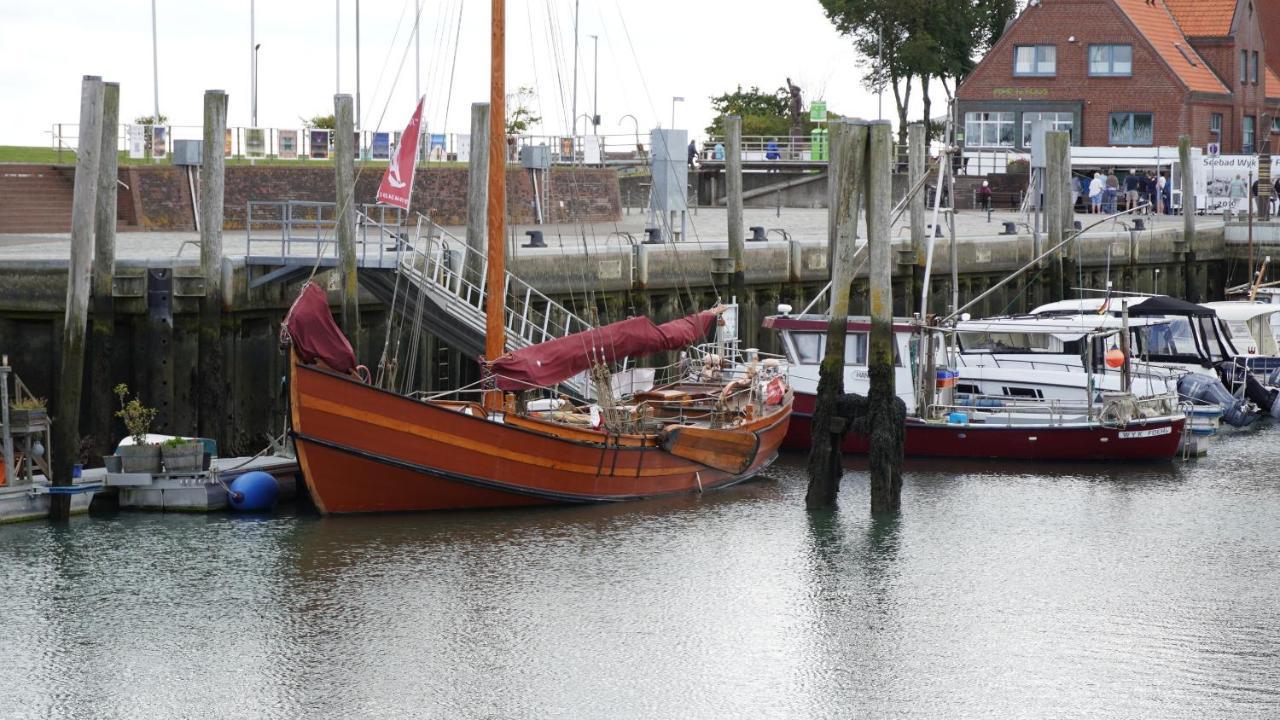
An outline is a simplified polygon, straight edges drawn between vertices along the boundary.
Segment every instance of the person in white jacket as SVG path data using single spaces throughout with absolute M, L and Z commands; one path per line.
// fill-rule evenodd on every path
M 1095 173 L 1089 185 L 1089 195 L 1091 204 L 1090 213 L 1097 214 L 1101 212 L 1101 205 L 1105 184 L 1101 173 Z

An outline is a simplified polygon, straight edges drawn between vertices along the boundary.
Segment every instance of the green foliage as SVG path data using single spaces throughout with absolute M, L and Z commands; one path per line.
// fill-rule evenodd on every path
M 10 402 L 10 408 L 17 410 L 44 410 L 48 407 L 46 398 L 28 397 Z
M 155 115 L 147 115 L 134 118 L 134 124 L 141 125 L 153 125 L 155 124 L 164 125 L 169 122 L 169 118 L 161 112 L 158 122 L 155 119 Z
M 332 113 L 327 115 L 319 115 L 313 116 L 309 119 L 300 117 L 298 118 L 306 129 L 326 129 L 331 130 L 336 129 L 336 122 L 335 117 Z
M 536 94 L 532 87 L 519 87 L 516 92 L 506 98 L 506 136 L 512 136 L 523 135 L 534 125 L 541 122 L 541 117 L 534 114 L 531 107 L 536 100 Z
M 197 441 L 181 437 L 173 437 L 166 440 L 162 443 L 162 447 L 173 449 L 197 442 Z
M 1006 169 L 1006 174 L 1029 174 L 1030 170 L 1029 160 L 1023 159 L 1014 159 L 1007 162 Z
M 135 444 L 140 445 L 146 444 L 146 437 L 158 413 L 156 409 L 144 406 L 136 396 L 126 401 L 129 391 L 126 384 L 118 384 L 113 390 L 114 394 L 118 397 L 121 409 L 115 413 L 124 423 Z
M 742 135 L 747 136 L 789 136 L 791 131 L 791 121 L 789 115 L 789 95 L 786 87 L 780 87 L 771 93 L 762 92 L 756 85 L 745 91 L 739 84 L 735 91 L 710 98 L 715 118 L 705 131 L 708 136 L 724 136 L 723 115 L 739 115 L 742 119 Z M 810 125 L 806 114 L 804 133 L 809 132 Z

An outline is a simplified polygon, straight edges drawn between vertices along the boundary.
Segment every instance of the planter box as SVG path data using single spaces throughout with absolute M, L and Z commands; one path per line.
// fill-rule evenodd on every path
M 10 424 L 15 428 L 24 427 L 43 426 L 47 423 L 48 417 L 46 409 L 17 409 L 10 407 L 9 412 Z
M 126 445 L 120 447 L 117 452 L 121 459 L 122 471 L 126 473 L 160 473 L 161 450 L 158 445 Z
M 200 472 L 203 468 L 204 444 L 198 441 L 191 441 L 176 446 L 162 445 L 161 450 L 165 473 L 193 472 Z

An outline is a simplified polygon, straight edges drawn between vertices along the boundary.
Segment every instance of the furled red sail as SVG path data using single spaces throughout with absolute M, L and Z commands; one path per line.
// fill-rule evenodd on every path
M 702 341 L 718 316 L 717 311 L 706 311 L 657 326 L 646 317 L 635 317 L 512 352 L 493 361 L 488 365 L 499 389 L 509 391 L 550 387 L 590 368 L 596 363 L 612 363 L 628 357 L 640 357 L 661 351 L 678 349 Z
M 291 308 L 284 324 L 294 349 L 303 363 L 311 364 L 319 360 L 339 373 L 350 373 L 356 368 L 356 359 L 350 343 L 334 321 L 330 312 L 325 292 L 316 284 L 308 282 Z

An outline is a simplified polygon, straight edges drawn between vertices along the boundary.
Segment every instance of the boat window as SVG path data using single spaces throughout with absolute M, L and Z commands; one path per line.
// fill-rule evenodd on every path
M 867 363 L 868 343 L 868 333 L 848 333 L 846 337 L 845 358 L 845 364 L 865 367 Z
M 1225 324 L 1229 332 L 1229 339 L 1237 351 L 1246 354 L 1257 354 L 1258 350 L 1256 339 L 1247 322 L 1242 320 L 1226 321 Z
M 1138 340 L 1139 346 L 1145 354 L 1155 356 L 1201 356 L 1200 351 L 1195 340 L 1193 328 L 1187 318 L 1176 318 L 1171 322 L 1137 328 L 1134 333 Z
M 819 333 L 807 332 L 796 332 L 791 334 L 791 338 L 794 344 L 797 356 L 796 361 L 801 364 L 820 364 L 823 347 L 823 335 Z
M 1030 398 L 1039 399 L 1043 397 L 1042 390 L 1034 388 L 1025 388 L 1004 386 L 1002 389 L 1005 396 L 1014 397 Z
M 972 331 L 958 333 L 963 351 L 1011 353 L 1033 353 L 1040 352 L 1059 353 L 1063 352 L 1061 340 L 1049 333 Z

